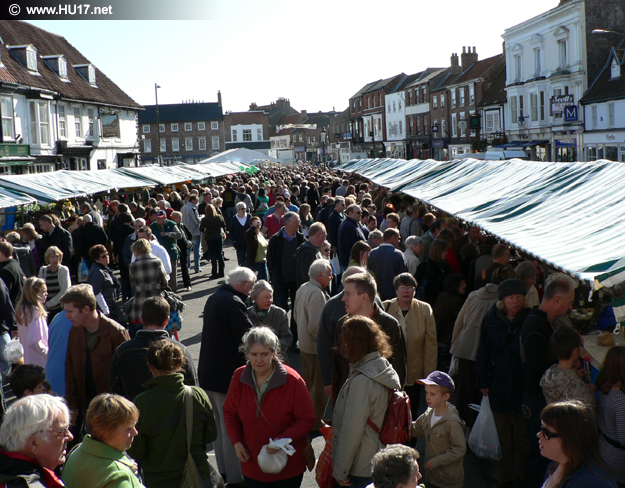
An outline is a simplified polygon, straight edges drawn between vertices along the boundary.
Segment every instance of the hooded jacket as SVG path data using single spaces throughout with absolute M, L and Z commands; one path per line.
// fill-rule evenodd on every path
M 460 419 L 456 408 L 448 403 L 449 408 L 433 427 L 430 422 L 435 409 L 429 408 L 418 419 L 413 422 L 413 437 L 426 436 L 426 451 L 424 463 L 431 462 L 433 469 L 426 470 L 425 477 L 427 482 L 437 486 L 449 488 L 462 488 L 464 484 L 464 478 L 463 459 L 466 452 L 466 442 L 464 432 L 465 422 Z
M 452 336 L 451 354 L 459 358 L 475 361 L 479 344 L 482 324 L 483 320 L 487 313 L 497 301 L 497 285 L 490 283 L 484 287 L 470 293 L 467 298 L 456 319 Z
M 332 458 L 334 463 L 333 478 L 343 480 L 350 475 L 361 477 L 371 477 L 371 460 L 374 454 L 384 447 L 377 432 L 366 423 L 369 418 L 380 430 L 388 407 L 389 389 L 401 389 L 399 377 L 388 361 L 380 356 L 377 350 L 366 355 L 359 361 L 350 365 L 350 373 L 338 396 L 333 416 L 333 441 Z
M 579 377 L 574 369 L 566 370 L 561 369 L 556 364 L 547 369 L 541 378 L 540 385 L 544 396 L 548 404 L 566 400 L 578 400 L 591 406 L 596 406 L 595 396 L 590 391 L 583 380 Z

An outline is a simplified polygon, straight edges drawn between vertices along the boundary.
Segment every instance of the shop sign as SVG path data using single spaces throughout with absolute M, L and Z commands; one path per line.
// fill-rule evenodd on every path
M 568 106 L 574 105 L 575 101 L 574 100 L 574 95 L 568 94 L 570 95 L 566 95 L 552 96 L 551 99 L 551 104 L 552 112 L 563 112 L 564 108 Z
M 30 155 L 30 145 L 4 144 L 0 144 L 0 156 L 26 156 Z
M 575 104 L 571 106 L 566 106 L 564 109 L 564 118 L 565 122 L 573 122 L 578 121 L 578 108 Z
M 576 147 L 577 145 L 577 140 L 575 139 L 555 139 L 556 147 Z

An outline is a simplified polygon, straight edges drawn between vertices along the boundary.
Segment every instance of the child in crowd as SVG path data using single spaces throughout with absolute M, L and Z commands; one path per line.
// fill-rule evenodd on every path
M 16 367 L 9 376 L 9 383 L 13 392 L 18 399 L 30 395 L 48 393 L 50 392 L 50 385 L 45 378 L 45 373 L 44 368 L 38 365 L 30 364 L 24 364 Z
M 595 396 L 596 388 L 593 384 L 587 384 L 580 378 L 573 364 L 580 359 L 581 336 L 576 330 L 568 326 L 562 326 L 553 333 L 551 340 L 551 348 L 559 362 L 546 370 L 540 381 L 543 393 L 548 404 L 566 400 L 578 400 L 591 406 L 596 406 Z
M 442 371 L 433 371 L 425 379 L 417 380 L 419 384 L 425 385 L 426 399 L 428 410 L 413 422 L 413 437 L 425 436 L 426 443 L 425 466 L 425 479 L 428 487 L 462 488 L 464 484 L 464 478 L 463 459 L 466 452 L 466 444 L 464 432 L 465 423 L 461 420 L 455 407 L 447 402 L 455 390 L 455 385 L 451 377 Z

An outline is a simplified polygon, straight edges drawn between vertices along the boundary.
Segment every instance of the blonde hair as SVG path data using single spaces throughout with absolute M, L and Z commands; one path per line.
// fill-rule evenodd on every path
M 36 318 L 42 317 L 47 317 L 47 313 L 43 305 L 39 300 L 38 294 L 46 287 L 45 281 L 36 277 L 32 277 L 27 279 L 24 285 L 22 293 L 16 305 L 16 316 L 20 324 L 27 325 Z M 35 311 L 38 314 L 35 316 Z
M 150 242 L 144 238 L 140 238 L 133 243 L 131 247 L 131 251 L 140 255 L 150 253 L 152 249 Z
M 107 393 L 104 393 L 97 396 L 90 402 L 86 417 L 87 426 L 93 437 L 105 443 L 109 434 L 111 434 L 115 428 L 122 424 L 131 420 L 137 421 L 139 417 L 139 412 L 136 406 L 130 401 L 120 395 Z
M 61 259 L 62 261 L 63 254 L 61 250 L 58 247 L 54 246 L 50 246 L 46 251 L 44 257 L 46 263 L 50 265 L 49 261 L 50 257 L 54 256 L 58 256 L 60 261 Z

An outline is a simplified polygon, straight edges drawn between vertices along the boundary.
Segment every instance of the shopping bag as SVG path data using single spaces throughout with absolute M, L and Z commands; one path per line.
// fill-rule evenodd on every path
M 78 271 L 78 279 L 79 283 L 83 283 L 87 282 L 89 272 L 89 268 L 85 260 L 83 259 L 82 259 L 79 266 Z
M 320 488 L 333 488 L 334 484 L 334 480 L 332 476 L 333 469 L 332 454 L 332 441 L 333 429 L 330 425 L 329 427 L 323 427 L 319 429 L 325 440 L 325 445 L 324 449 L 319 457 L 316 468 L 316 480 Z
M 471 450 L 475 453 L 477 457 L 499 461 L 502 457 L 502 451 L 489 401 L 489 397 L 485 395 L 482 398 L 481 407 L 471 403 L 469 406 L 474 409 L 480 411 L 469 437 L 468 444 Z

